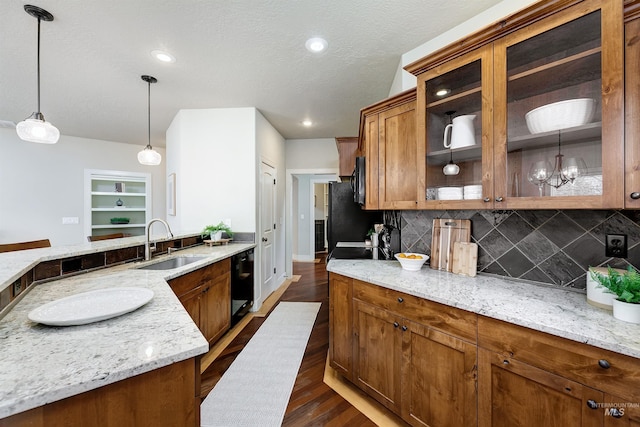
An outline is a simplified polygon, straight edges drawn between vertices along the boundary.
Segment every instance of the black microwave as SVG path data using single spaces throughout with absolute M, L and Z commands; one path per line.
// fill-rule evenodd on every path
M 352 177 L 351 183 L 353 191 L 354 197 L 354 202 L 364 206 L 365 202 L 365 157 L 361 156 L 357 156 L 355 163 L 355 168 Z

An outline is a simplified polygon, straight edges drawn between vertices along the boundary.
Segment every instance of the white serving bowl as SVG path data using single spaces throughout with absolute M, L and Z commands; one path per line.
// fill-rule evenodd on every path
M 577 98 L 548 104 L 529 111 L 525 116 L 526 123 L 529 130 L 532 134 L 540 133 L 580 126 L 589 123 L 593 118 L 595 112 L 596 100 L 589 98 Z
M 419 271 L 422 267 L 425 262 L 429 259 L 428 255 L 416 253 L 399 253 L 394 255 L 394 256 L 400 263 L 403 269 L 411 271 Z M 408 256 L 412 255 L 422 257 L 414 259 L 400 257 L 401 254 Z

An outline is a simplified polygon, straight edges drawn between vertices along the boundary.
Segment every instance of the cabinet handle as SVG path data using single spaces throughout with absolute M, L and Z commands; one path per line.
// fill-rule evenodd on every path
M 494 200 L 497 202 L 501 202 L 505 199 L 504 198 L 500 196 L 501 197 L 498 197 Z
M 398 322 L 394 322 L 393 325 L 396 329 L 399 325 L 399 323 Z
M 598 361 L 599 366 L 604 369 L 608 369 L 611 367 L 610 363 L 606 360 L 604 359 L 602 359 Z
M 262 242 L 266 242 L 269 240 L 267 238 L 263 237 L 262 240 Z
M 408 329 L 406 325 L 403 325 L 401 329 L 403 330 L 401 331 L 407 331 L 407 329 Z
M 509 360 L 504 359 L 503 362 L 504 365 L 508 365 L 510 364 Z
M 598 404 L 594 400 L 590 399 L 586 401 L 587 405 L 590 409 L 598 409 Z
M 487 203 L 490 202 L 491 198 L 490 200 L 490 197 L 484 197 L 483 200 L 483 202 Z
M 404 301 L 402 297 L 398 297 L 398 299 L 397 299 L 399 303 L 402 303 Z
M 640 199 L 640 192 L 633 192 L 630 194 L 630 198 L 635 200 Z

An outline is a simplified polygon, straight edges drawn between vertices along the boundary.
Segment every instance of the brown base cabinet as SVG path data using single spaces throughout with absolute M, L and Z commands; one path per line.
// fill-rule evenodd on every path
M 330 331 L 330 364 L 340 372 L 344 372 L 339 368 L 351 361 L 349 373 L 344 376 L 369 395 L 412 425 L 419 426 L 468 426 L 477 424 L 476 393 L 476 345 L 454 334 L 457 330 L 463 337 L 475 336 L 475 325 L 472 314 L 332 273 L 330 277 L 330 328 L 337 327 L 339 331 Z M 344 353 L 351 350 L 352 358 Z
M 352 279 L 337 275 L 330 275 L 329 307 L 330 317 L 329 333 L 330 337 L 329 346 L 329 356 L 331 367 L 347 379 L 352 379 L 352 332 L 352 312 L 351 308 L 352 292 Z
M 200 426 L 200 357 L 189 359 L 92 390 L 8 417 L 0 420 L 0 427 L 61 427 L 76 426 L 91 427 L 114 426 L 145 426 L 162 427 L 189 426 L 193 427 Z
M 433 302 L 330 272 L 330 363 L 336 370 L 366 393 L 410 424 L 416 426 L 544 427 L 569 426 L 640 427 L 640 360 L 635 358 Z
M 169 281 L 169 284 L 210 345 L 216 341 L 229 330 L 231 322 L 231 294 L 230 259 L 229 258 L 176 278 Z

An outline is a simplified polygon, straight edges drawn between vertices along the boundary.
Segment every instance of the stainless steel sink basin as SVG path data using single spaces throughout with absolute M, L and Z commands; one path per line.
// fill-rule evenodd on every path
M 207 258 L 202 256 L 179 256 L 177 257 L 171 258 L 158 262 L 146 265 L 137 268 L 147 270 L 168 270 L 178 268 L 189 264 Z

